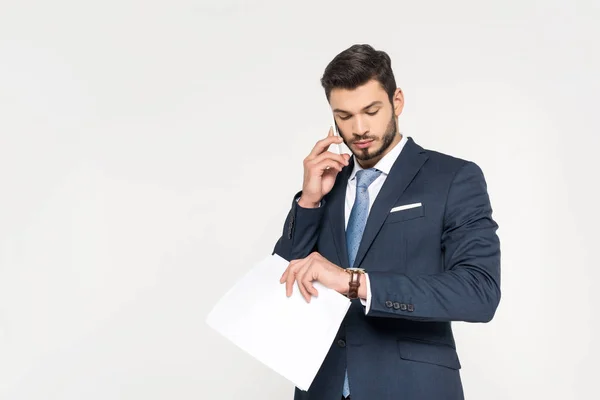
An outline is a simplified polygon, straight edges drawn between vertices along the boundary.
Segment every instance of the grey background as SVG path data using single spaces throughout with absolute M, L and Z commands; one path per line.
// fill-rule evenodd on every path
M 326 135 L 332 117 L 318 79 L 334 55 L 355 43 L 369 43 L 390 53 L 398 85 L 405 91 L 406 107 L 400 118 L 400 129 L 423 146 L 478 162 L 486 176 L 503 248 L 503 300 L 491 324 L 454 324 L 467 399 L 598 399 L 595 371 L 598 355 L 598 296 L 592 285 L 598 282 L 598 119 L 600 7 L 596 1 L 355 1 L 283 3 L 275 1 L 14 1 L 1 0 L 0 11 L 0 399 L 182 399 L 291 398 L 293 386 L 210 330 L 203 321 L 212 306 L 240 275 L 273 249 L 293 195 L 302 185 L 302 161 L 317 140 Z

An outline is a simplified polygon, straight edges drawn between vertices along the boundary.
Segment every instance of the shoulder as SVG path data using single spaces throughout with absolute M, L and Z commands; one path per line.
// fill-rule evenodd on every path
M 428 158 L 419 172 L 422 184 L 429 185 L 431 189 L 442 195 L 444 192 L 447 196 L 453 186 L 457 190 L 465 189 L 463 185 L 475 186 L 481 190 L 487 190 L 487 183 L 483 171 L 476 162 L 463 158 L 458 157 L 434 150 L 421 147 L 410 138 L 412 151 L 415 151 Z
M 481 173 L 481 169 L 474 161 L 458 157 L 434 150 L 421 147 L 413 141 L 414 145 L 419 149 L 421 153 L 427 156 L 427 161 L 425 165 L 428 172 L 443 177 L 451 179 L 460 172 L 474 172 Z
M 431 163 L 434 163 L 438 165 L 453 169 L 459 169 L 471 161 L 440 152 L 428 149 L 424 149 Z

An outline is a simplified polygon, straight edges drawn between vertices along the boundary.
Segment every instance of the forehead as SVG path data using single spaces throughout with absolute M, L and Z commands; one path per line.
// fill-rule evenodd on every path
M 375 80 L 371 80 L 364 84 L 354 89 L 333 88 L 330 94 L 329 102 L 332 109 L 340 109 L 352 112 L 358 112 L 362 110 L 362 108 L 375 101 L 380 101 L 384 103 L 389 102 L 387 94 L 380 83 Z

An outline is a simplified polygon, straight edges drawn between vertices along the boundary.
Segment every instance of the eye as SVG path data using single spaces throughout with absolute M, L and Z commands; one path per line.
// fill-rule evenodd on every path
M 377 114 L 379 110 L 372 112 L 368 112 L 366 113 L 370 116 L 373 116 Z
M 339 116 L 340 119 L 345 121 L 346 120 L 350 119 L 351 116 L 344 116 L 346 117 Z

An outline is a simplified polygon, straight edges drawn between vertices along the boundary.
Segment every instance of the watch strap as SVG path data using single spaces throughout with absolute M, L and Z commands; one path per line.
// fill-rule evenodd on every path
M 358 292 L 360 285 L 360 275 L 362 274 L 356 271 L 349 271 L 350 273 L 348 296 L 349 299 L 357 299 L 358 297 Z

